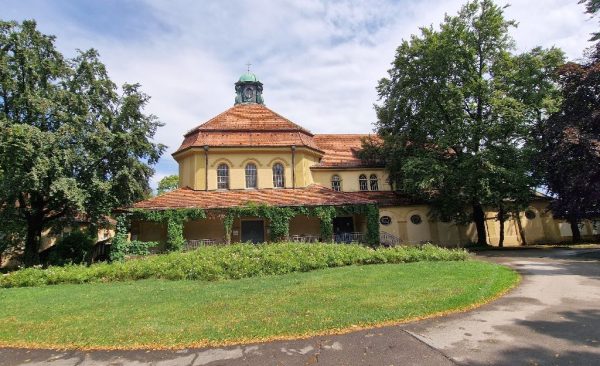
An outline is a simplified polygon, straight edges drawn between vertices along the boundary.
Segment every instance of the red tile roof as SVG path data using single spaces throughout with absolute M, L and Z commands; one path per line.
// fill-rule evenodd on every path
M 316 168 L 341 167 L 364 167 L 373 165 L 366 162 L 358 158 L 358 153 L 362 148 L 362 140 L 371 138 L 379 142 L 379 136 L 368 134 L 318 134 L 314 136 L 314 140 L 322 151 L 325 153 L 321 160 L 321 162 L 313 167 Z
M 202 147 L 206 145 L 210 147 L 277 147 L 294 145 L 299 147 L 303 146 L 318 150 L 318 145 L 314 142 L 312 133 L 260 104 L 238 104 L 187 133 L 182 144 L 176 153 L 191 147 Z
M 251 202 L 259 204 L 263 203 L 268 205 L 285 207 L 300 206 L 339 205 L 379 203 L 383 206 L 392 206 L 408 202 L 393 192 L 337 192 L 322 186 L 314 184 L 305 188 L 287 189 L 266 189 L 244 190 L 210 191 L 198 191 L 187 188 L 181 188 L 134 204 L 133 208 L 157 210 L 180 208 L 218 209 L 241 206 Z

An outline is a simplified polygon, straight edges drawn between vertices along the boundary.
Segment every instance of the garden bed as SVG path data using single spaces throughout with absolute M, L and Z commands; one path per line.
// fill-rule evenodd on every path
M 399 247 L 374 249 L 360 245 L 279 243 L 262 245 L 240 244 L 225 246 L 208 246 L 189 252 L 176 252 L 168 254 L 150 256 L 119 262 L 94 264 L 90 266 L 82 265 L 72 265 L 44 268 L 30 268 L 22 269 L 0 277 L 0 287 L 24 287 L 72 283 L 79 284 L 84 283 L 126 281 L 147 279 L 194 280 L 212 281 L 302 272 L 341 266 L 394 263 L 406 263 L 424 261 L 463 261 L 469 258 L 469 254 L 464 250 L 440 248 L 432 245 L 426 245 L 418 247 Z

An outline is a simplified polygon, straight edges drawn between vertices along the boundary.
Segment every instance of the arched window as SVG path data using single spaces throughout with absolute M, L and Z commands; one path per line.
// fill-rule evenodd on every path
M 255 164 L 253 163 L 248 163 L 245 168 L 246 189 L 247 188 L 257 188 L 257 169 Z
M 337 191 L 341 191 L 341 180 L 339 176 L 337 175 L 333 175 L 331 179 L 331 186 L 332 190 Z
M 223 163 L 217 166 L 217 188 L 220 189 L 229 189 L 229 168 L 227 164 Z
M 367 191 L 368 189 L 368 183 L 366 175 L 362 174 L 359 177 L 359 187 L 360 191 Z
M 373 174 L 371 174 L 370 177 L 370 189 L 373 191 L 377 191 L 379 190 L 378 185 L 378 180 L 377 175 Z
M 284 166 L 280 163 L 275 163 L 272 168 L 273 172 L 273 187 L 276 188 L 284 188 L 285 183 L 284 174 Z

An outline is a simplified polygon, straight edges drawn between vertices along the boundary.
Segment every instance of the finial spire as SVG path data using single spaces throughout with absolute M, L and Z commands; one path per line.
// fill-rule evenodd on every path
M 247 72 L 250 73 L 250 67 L 252 64 L 248 62 L 246 65 L 247 67 Z

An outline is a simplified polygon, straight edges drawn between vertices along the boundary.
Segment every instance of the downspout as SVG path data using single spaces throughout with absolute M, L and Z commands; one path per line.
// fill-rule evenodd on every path
M 204 145 L 205 157 L 205 191 L 208 191 L 208 153 L 209 147 L 208 145 Z
M 291 146 L 292 156 L 292 188 L 295 188 L 296 184 L 295 183 L 295 156 L 296 146 L 294 145 Z

